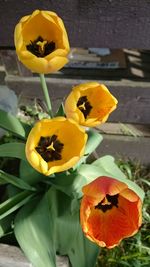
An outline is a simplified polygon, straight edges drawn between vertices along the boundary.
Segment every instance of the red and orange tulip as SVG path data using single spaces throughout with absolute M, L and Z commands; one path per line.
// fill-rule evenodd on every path
M 83 187 L 83 191 L 84 195 L 81 203 L 80 214 L 80 218 L 83 231 L 88 238 L 102 247 L 112 248 L 119 244 L 122 239 L 129 237 L 135 234 L 138 230 L 141 225 L 142 221 L 142 215 L 141 210 L 142 206 L 142 202 L 139 196 L 129 188 L 128 189 L 128 185 L 113 178 L 103 176 L 98 178 L 89 184 Z

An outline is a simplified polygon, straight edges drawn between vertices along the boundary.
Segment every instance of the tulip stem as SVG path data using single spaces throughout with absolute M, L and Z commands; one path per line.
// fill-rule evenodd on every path
M 53 117 L 52 107 L 50 98 L 46 82 L 44 74 L 38 74 L 40 75 L 40 79 L 43 91 L 46 104 L 48 113 L 49 113 L 50 117 Z

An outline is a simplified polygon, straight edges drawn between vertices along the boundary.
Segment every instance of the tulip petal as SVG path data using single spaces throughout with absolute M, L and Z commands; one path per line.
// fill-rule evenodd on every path
M 140 198 L 130 189 L 128 189 L 127 185 L 114 179 L 107 177 L 100 177 L 83 188 L 84 195 L 81 202 L 80 213 L 81 226 L 86 236 L 92 241 L 103 247 L 112 248 L 120 243 L 120 241 L 124 238 L 130 237 L 136 233 L 141 225 L 142 221 L 142 202 Z M 107 200 L 111 201 L 111 198 L 108 198 L 108 195 L 111 196 L 117 195 L 117 202 L 109 202 L 109 204 L 102 202 L 103 198 L 107 196 Z M 101 205 L 107 205 L 105 208 Z
M 120 208 L 115 207 L 105 213 L 101 211 L 94 209 L 91 213 L 88 220 L 87 219 L 88 230 L 87 235 L 94 240 L 97 244 L 101 246 L 101 242 L 103 242 L 103 247 L 105 243 L 105 247 L 111 248 L 119 244 L 122 239 L 131 236 L 137 232 L 139 228 L 139 211 L 137 206 L 137 202 L 135 203 L 129 201 L 123 198 L 121 199 L 120 200 Z
M 113 178 L 103 176 L 99 177 L 89 184 L 85 186 L 84 186 L 82 190 L 85 195 L 93 197 L 94 194 L 94 197 L 99 199 L 99 198 L 101 194 L 105 195 L 107 194 L 111 195 L 115 195 L 119 193 L 125 189 L 127 188 L 127 186 L 126 184 L 119 181 Z
M 87 135 L 84 129 L 79 126 L 75 121 L 67 119 L 63 117 L 59 117 L 52 119 L 44 119 L 36 123 L 29 134 L 26 145 L 26 155 L 27 159 L 32 166 L 34 168 L 38 171 L 46 175 L 51 175 L 52 173 L 64 171 L 74 166 L 80 159 L 83 156 L 87 139 Z M 51 144 L 53 148 L 51 151 Z M 76 144 L 76 146 L 73 145 Z
M 68 59 L 65 57 L 55 56 L 57 57 L 55 57 L 48 62 L 48 66 L 47 69 L 45 73 L 54 72 L 58 71 L 60 69 L 65 65 L 68 63 Z
M 67 98 L 65 102 L 65 108 L 66 116 L 69 118 L 73 118 L 80 124 L 84 126 L 91 127 L 93 127 L 106 121 L 111 112 L 115 109 L 118 102 L 116 98 L 110 93 L 106 86 L 97 82 L 88 82 L 90 83 L 86 83 L 75 86 L 72 91 Z M 78 92 L 78 98 L 76 98 L 77 94 Z M 77 114 L 79 116 L 77 116 L 73 114 Z
M 41 73 L 45 74 L 58 71 L 61 68 L 68 62 L 67 55 L 70 49 L 67 34 L 62 20 L 58 17 L 56 13 L 46 11 L 36 10 L 30 15 L 24 16 L 16 26 L 14 34 L 14 40 L 17 54 L 20 61 L 28 68 L 33 72 Z M 41 45 L 38 40 L 44 43 L 41 49 Z

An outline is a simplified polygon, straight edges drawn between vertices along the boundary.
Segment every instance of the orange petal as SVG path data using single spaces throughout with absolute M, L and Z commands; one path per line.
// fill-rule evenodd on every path
M 128 188 L 127 188 L 121 192 L 120 195 L 128 200 L 132 202 L 138 201 L 139 198 L 137 194 L 130 189 Z
M 105 246 L 111 248 L 119 244 L 120 241 L 124 238 L 131 236 L 137 232 L 141 223 L 141 202 L 140 200 L 136 202 L 131 202 L 119 195 L 119 208 L 113 207 L 112 209 L 105 212 L 102 211 L 93 207 L 89 216 L 89 211 L 86 217 L 84 211 L 84 215 L 85 216 L 81 215 L 81 222 L 83 230 L 88 238 L 94 242 L 95 242 L 100 246 Z M 81 204 L 85 208 L 84 204 L 85 198 Z M 83 210 L 83 208 L 80 209 Z M 88 210 L 89 206 L 87 209 Z
M 102 177 L 99 177 L 87 185 L 82 188 L 83 193 L 88 196 L 94 197 L 99 199 L 101 194 L 105 195 L 107 194 L 111 195 L 115 195 L 119 193 L 124 190 L 127 186 L 126 184 L 119 181 L 113 178 L 108 177 L 104 176 L 100 176 Z

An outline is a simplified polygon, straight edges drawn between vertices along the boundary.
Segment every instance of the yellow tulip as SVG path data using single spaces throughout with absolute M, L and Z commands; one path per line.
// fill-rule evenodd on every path
M 25 16 L 19 21 L 15 28 L 14 38 L 16 50 L 19 60 L 29 69 L 34 72 L 41 73 L 45 74 L 54 72 L 62 68 L 68 61 L 67 56 L 70 50 L 67 34 L 62 20 L 58 17 L 56 13 L 49 11 L 45 11 L 35 10 L 31 15 Z
M 65 108 L 66 116 L 73 119 L 78 123 L 81 125 L 89 127 L 93 127 L 106 121 L 110 113 L 115 109 L 118 102 L 116 98 L 110 93 L 106 86 L 97 82 L 91 82 L 82 84 L 79 85 L 74 87 L 72 91 L 67 98 L 65 102 Z
M 82 127 L 81 127 L 74 121 L 70 119 L 67 119 L 63 117 L 58 117 L 51 119 L 44 119 L 36 123 L 29 134 L 26 145 L 26 155 L 27 159 L 33 168 L 42 173 L 48 176 L 54 173 L 61 172 L 67 170 L 75 165 L 83 155 L 87 139 L 87 135 Z

